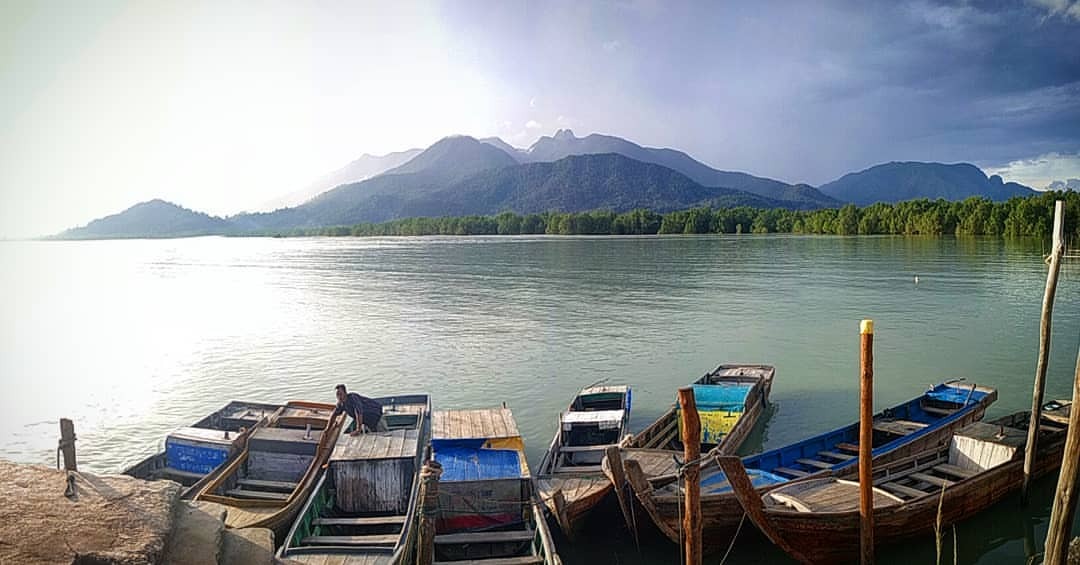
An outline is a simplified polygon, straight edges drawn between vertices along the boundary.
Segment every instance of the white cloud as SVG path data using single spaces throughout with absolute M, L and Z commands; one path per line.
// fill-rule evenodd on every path
M 537 106 L 537 99 L 536 97 L 532 97 L 529 102 L 529 107 L 532 108 L 536 108 Z
M 603 50 L 610 53 L 613 53 L 617 51 L 622 47 L 622 43 L 618 40 L 612 40 L 603 43 L 602 46 Z
M 1061 189 L 1068 188 L 1074 190 L 1080 188 L 1080 152 L 1074 154 L 1054 152 L 1035 157 L 1013 161 L 1000 167 L 985 169 L 988 175 L 996 174 L 1001 176 L 1004 180 L 1017 182 L 1038 189 Z
M 1080 22 L 1080 0 L 1029 0 L 1029 2 L 1048 11 L 1050 16 L 1055 16 L 1060 15 L 1066 18 L 1071 18 Z
M 540 129 L 543 127 L 542 124 L 534 120 L 530 120 L 524 124 L 527 129 Z

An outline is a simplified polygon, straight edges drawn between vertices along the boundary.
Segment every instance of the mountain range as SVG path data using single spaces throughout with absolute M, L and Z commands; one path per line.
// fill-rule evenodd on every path
M 997 200 L 1034 193 L 1031 189 L 990 176 L 970 164 L 888 163 L 845 176 L 817 188 L 736 172 L 717 170 L 673 149 L 644 147 L 619 137 L 596 134 L 580 137 L 565 129 L 539 139 L 528 149 L 517 149 L 498 138 L 446 137 L 427 148 L 376 156 L 366 155 L 285 199 L 304 202 L 267 212 L 241 214 L 219 219 L 158 200 L 139 204 L 125 211 L 58 234 L 61 238 L 150 237 L 259 232 L 386 221 L 402 217 L 493 214 L 508 210 L 523 214 L 550 211 L 573 212 L 606 208 L 618 212 L 644 207 L 660 212 L 699 206 L 723 207 L 744 206 L 797 209 L 837 208 L 846 203 L 864 204 L 922 198 L 962 199 L 976 194 Z

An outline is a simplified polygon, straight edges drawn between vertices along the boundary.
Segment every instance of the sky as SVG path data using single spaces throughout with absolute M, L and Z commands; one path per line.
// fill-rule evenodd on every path
M 532 1 L 450 2 L 208 1 L 0 1 L 0 238 L 50 234 L 156 197 L 221 216 L 251 209 L 298 189 L 359 156 L 426 146 L 447 135 L 498 136 L 520 148 L 561 128 L 617 135 L 645 145 L 677 148 L 716 168 L 817 185 L 882 162 L 904 160 L 975 163 L 987 172 L 1037 188 L 1080 187 L 1080 0 L 934 3 L 925 1 L 794 2 Z

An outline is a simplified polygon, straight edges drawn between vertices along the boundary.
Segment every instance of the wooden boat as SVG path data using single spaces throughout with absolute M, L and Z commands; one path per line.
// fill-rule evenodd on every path
M 559 427 L 542 461 L 535 481 L 538 493 L 567 537 L 572 539 L 590 510 L 603 500 L 611 491 L 611 482 L 602 471 L 601 465 L 606 447 L 617 445 L 626 432 L 631 408 L 631 391 L 628 386 L 589 386 L 579 392 L 567 410 L 559 415 Z
M 743 365 L 725 364 L 706 374 L 692 383 L 701 426 L 701 453 L 712 452 L 723 455 L 736 453 L 767 406 L 775 371 L 774 367 L 767 365 Z M 683 452 L 680 409 L 676 403 L 653 423 L 623 443 L 624 448 L 637 450 L 650 449 L 667 451 L 657 455 L 671 461 L 670 452 Z M 673 463 L 669 472 L 676 471 Z
M 342 435 L 335 447 L 327 465 L 288 533 L 278 555 L 293 562 L 342 565 L 398 565 L 411 563 L 414 553 L 420 469 L 425 458 L 431 430 L 430 401 L 426 394 L 376 398 L 383 406 L 383 416 L 388 430 L 357 435 Z
M 434 556 L 436 563 L 542 565 L 561 565 L 541 507 L 536 499 L 522 439 L 510 410 L 503 407 L 491 409 L 440 411 L 434 413 L 432 441 L 433 457 L 442 467 L 439 489 Z
M 874 540 L 877 547 L 933 533 L 940 509 L 941 526 L 947 526 L 970 517 L 988 508 L 1009 494 L 1018 491 L 1023 481 L 1024 448 L 1030 412 L 1021 412 L 992 422 L 976 422 L 956 431 L 948 445 L 932 448 L 874 469 Z M 845 470 L 839 477 L 826 477 L 793 482 L 761 494 L 754 489 L 739 459 L 730 456 L 721 462 L 747 515 L 764 534 L 793 557 L 805 563 L 856 562 L 860 547 L 859 485 L 856 468 Z M 1034 476 L 1050 473 L 1060 466 L 1067 427 L 1053 420 L 1065 407 L 1058 405 L 1041 421 Z
M 926 449 L 947 444 L 954 430 L 981 419 L 986 409 L 998 396 L 994 388 L 953 381 L 934 386 L 918 397 L 875 414 L 873 455 L 875 462 L 884 463 L 911 455 Z M 742 462 L 752 477 L 756 488 L 763 492 L 795 479 L 836 473 L 857 464 L 858 422 L 782 447 L 743 458 Z M 627 485 L 640 505 L 660 531 L 676 543 L 680 543 L 681 487 L 677 482 L 669 452 L 626 449 L 621 452 Z M 743 514 L 722 470 L 716 467 L 715 458 L 710 457 L 701 464 L 701 499 L 704 548 L 726 547 L 739 524 Z
M 248 437 L 256 427 L 278 411 L 281 405 L 237 401 L 233 401 L 189 426 L 172 431 L 166 438 L 164 448 L 160 451 L 125 469 L 122 474 L 146 480 L 166 479 L 175 481 L 196 492 L 201 480 L 240 453 L 245 445 Z
M 292 401 L 273 414 L 264 425 L 257 427 L 250 436 L 242 452 L 231 462 L 219 468 L 207 478 L 207 482 L 194 498 L 198 500 L 218 503 L 228 507 L 225 525 L 232 528 L 255 527 L 269 528 L 280 534 L 287 528 L 313 487 L 319 471 L 333 450 L 345 419 L 344 415 L 331 419 L 335 404 Z

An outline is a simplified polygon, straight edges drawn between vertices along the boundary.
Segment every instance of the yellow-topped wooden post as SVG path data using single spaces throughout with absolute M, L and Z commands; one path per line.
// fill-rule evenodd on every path
M 873 342 L 874 326 L 872 320 L 866 319 L 860 323 L 861 346 L 860 365 L 860 418 L 859 451 L 860 519 L 860 546 L 861 564 L 866 565 L 874 562 L 874 534 L 872 459 L 873 423 Z

